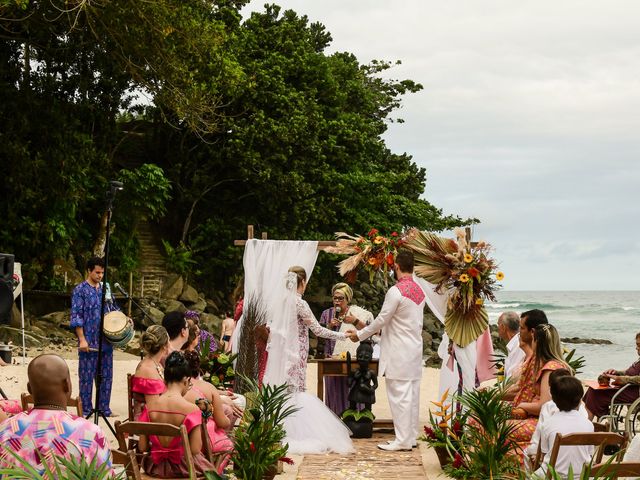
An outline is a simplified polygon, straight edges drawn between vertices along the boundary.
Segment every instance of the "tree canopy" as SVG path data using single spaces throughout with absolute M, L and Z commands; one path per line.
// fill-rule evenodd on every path
M 334 231 L 364 232 L 373 227 L 389 232 L 411 226 L 436 231 L 466 223 L 456 216 L 447 216 L 423 198 L 427 174 L 406 153 L 392 153 L 381 138 L 404 96 L 423 89 L 413 80 L 386 80 L 380 74 L 394 67 L 391 62 L 376 60 L 364 65 L 350 52 L 326 53 L 332 37 L 322 24 L 309 22 L 307 17 L 271 4 L 243 20 L 239 12 L 245 1 L 87 1 L 72 3 L 55 0 L 0 0 L 0 158 L 7 174 L 0 214 L 12 228 L 0 231 L 0 250 L 15 253 L 23 262 L 46 267 L 53 258 L 86 256 L 99 230 L 103 195 L 110 177 L 126 180 L 121 209 L 116 212 L 112 263 L 129 270 L 136 267 L 135 227 L 142 217 L 158 222 L 162 238 L 190 252 L 203 282 L 214 288 L 224 288 L 230 273 L 240 268 L 241 251 L 232 246 L 233 239 L 243 236 L 248 223 L 268 231 L 271 238 L 331 239 Z

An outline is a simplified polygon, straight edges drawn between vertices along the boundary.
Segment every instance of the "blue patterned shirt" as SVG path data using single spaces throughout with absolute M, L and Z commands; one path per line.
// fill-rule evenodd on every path
M 72 295 L 72 301 L 70 326 L 73 330 L 77 327 L 83 327 L 84 335 L 90 348 L 98 348 L 98 344 L 100 333 L 102 286 L 93 287 L 85 280 L 74 288 Z M 111 303 L 107 301 L 105 304 L 105 313 L 119 309 L 115 303 Z M 107 352 L 113 350 L 112 345 L 103 339 L 103 351 Z

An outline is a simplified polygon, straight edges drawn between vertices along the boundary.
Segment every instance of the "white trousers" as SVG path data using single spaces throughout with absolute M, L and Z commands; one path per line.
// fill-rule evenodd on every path
M 416 442 L 418 435 L 419 428 L 420 380 L 396 380 L 386 378 L 386 384 L 387 394 L 395 430 L 396 441 L 401 447 L 410 449 Z

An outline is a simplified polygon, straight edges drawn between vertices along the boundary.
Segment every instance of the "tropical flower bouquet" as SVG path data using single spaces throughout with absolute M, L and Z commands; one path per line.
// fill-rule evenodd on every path
M 233 367 L 233 363 L 238 354 L 226 354 L 222 348 L 210 353 L 210 340 L 208 337 L 205 341 L 201 350 L 201 369 L 203 372 L 203 379 L 220 388 L 233 388 L 235 377 L 235 372 Z
M 386 237 L 380 234 L 379 230 L 373 228 L 364 236 L 353 236 L 343 232 L 336 232 L 336 246 L 327 248 L 326 252 L 337 254 L 352 255 L 339 263 L 339 273 L 350 282 L 354 282 L 358 267 L 362 266 L 369 274 L 369 280 L 372 284 L 376 274 L 381 273 L 386 284 L 388 271 L 393 267 L 398 248 L 405 242 L 397 232 L 392 232 L 390 236 Z
M 439 402 L 431 402 L 438 408 L 434 411 L 430 410 L 429 415 L 429 425 L 424 426 L 424 433 L 419 439 L 425 442 L 436 451 L 439 460 L 442 467 L 451 463 L 455 465 L 461 461 L 460 449 L 460 445 L 463 428 L 466 421 L 466 414 L 459 414 L 454 412 L 454 407 L 452 403 L 445 403 L 449 394 L 448 389 L 443 395 Z
M 415 260 L 415 273 L 435 286 L 435 291 L 439 293 L 449 293 L 448 306 L 445 318 L 445 330 L 448 335 L 457 345 L 464 347 L 479 337 L 488 328 L 488 315 L 484 307 L 484 300 L 495 301 L 494 291 L 501 286 L 497 283 L 504 278 L 504 274 L 497 270 L 497 264 L 489 255 L 491 248 L 490 244 L 483 242 L 468 245 L 465 232 L 461 229 L 455 229 L 456 240 L 443 238 L 430 233 L 412 229 L 407 233 L 405 247 L 413 251 Z

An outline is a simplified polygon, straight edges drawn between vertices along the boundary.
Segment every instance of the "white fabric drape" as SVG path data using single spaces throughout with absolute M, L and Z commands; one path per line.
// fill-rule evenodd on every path
M 268 345 L 269 357 L 263 381 L 275 385 L 286 383 L 288 365 L 299 358 L 299 345 L 295 309 L 296 279 L 288 279 L 288 268 L 297 265 L 303 267 L 307 274 L 307 280 L 311 276 L 317 257 L 317 241 L 284 241 L 252 239 L 246 242 L 243 262 L 245 275 L 245 307 L 252 302 L 259 302 L 266 313 L 267 323 L 271 329 Z M 233 345 L 238 345 L 240 341 L 234 341 Z M 236 327 L 236 332 L 242 329 Z
M 440 378 L 439 393 L 441 397 L 447 389 L 451 395 L 458 390 L 459 380 L 456 363 L 459 365 L 462 372 L 463 386 L 463 390 L 471 390 L 475 388 L 475 384 L 477 360 L 477 346 L 475 341 L 463 348 L 454 344 L 455 356 L 455 361 L 452 360 L 448 352 L 449 336 L 444 332 L 442 341 L 438 349 L 438 355 L 442 360 L 442 365 L 440 371 Z M 448 295 L 435 292 L 435 286 L 423 279 L 414 275 L 414 279 L 419 283 L 425 292 L 427 305 L 437 318 L 444 324 L 447 307 Z

